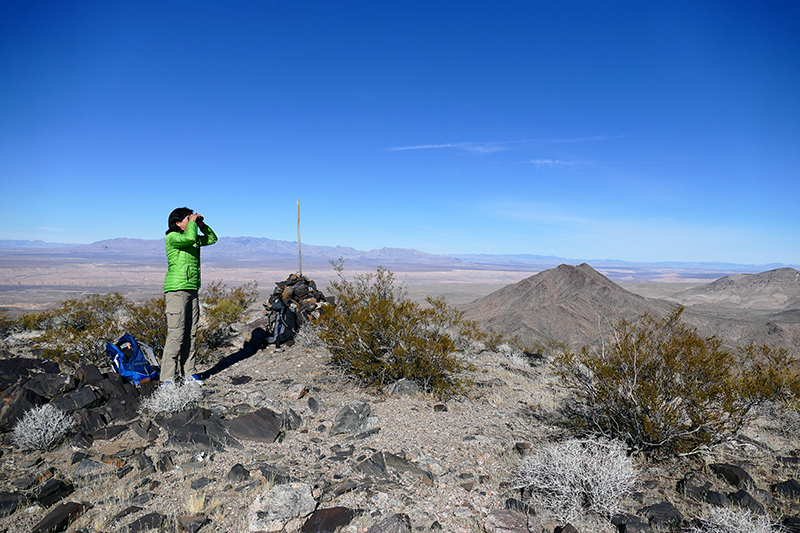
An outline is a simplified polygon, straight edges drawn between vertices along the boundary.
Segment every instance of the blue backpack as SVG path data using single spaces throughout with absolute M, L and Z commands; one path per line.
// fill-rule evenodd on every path
M 116 344 L 106 342 L 106 352 L 108 356 L 112 367 L 114 371 L 130 381 L 137 386 L 142 382 L 148 381 L 157 377 L 159 373 L 159 369 L 155 367 L 155 362 L 151 363 L 134 338 L 129 334 L 124 334 Z

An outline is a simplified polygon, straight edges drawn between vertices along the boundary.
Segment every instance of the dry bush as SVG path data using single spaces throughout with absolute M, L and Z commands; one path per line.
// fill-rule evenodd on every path
M 776 529 L 767 516 L 756 515 L 744 509 L 733 507 L 709 507 L 704 514 L 702 523 L 693 525 L 688 529 L 688 533 L 773 533 L 781 529 Z
M 757 345 L 751 343 L 738 349 L 738 359 L 741 363 L 738 367 L 737 380 L 743 396 L 751 399 L 755 402 L 768 401 L 773 401 L 800 412 L 800 359 L 791 355 L 785 348 L 776 348 L 765 344 Z
M 163 354 L 163 346 L 167 333 L 167 324 L 165 304 L 165 299 L 163 295 L 137 303 L 132 303 L 128 308 L 128 315 L 125 328 L 138 342 L 146 344 L 153 348 L 154 355 L 160 361 Z
M 9 317 L 8 311 L 4 309 L 0 309 L 0 338 L 5 337 L 8 333 L 14 327 L 15 321 Z
M 36 342 L 36 346 L 44 357 L 60 362 L 92 363 L 101 366 L 106 366 L 105 342 L 114 342 L 126 332 L 153 348 L 155 356 L 160 360 L 167 332 L 164 295 L 139 302 L 132 302 L 116 292 L 104 294 L 91 294 L 79 299 L 70 299 L 62 302 L 54 309 L 20 316 L 10 327 L 26 330 L 38 330 L 42 331 Z M 258 299 L 257 282 L 230 289 L 217 280 L 201 296 L 206 327 L 198 332 L 198 356 L 202 357 L 230 336 L 231 330 L 230 325 L 244 316 L 249 306 Z M 4 324 L 0 315 L 0 330 Z
M 759 400 L 741 389 L 736 378 L 737 359 L 721 347 L 721 342 L 717 337 L 702 338 L 695 329 L 681 321 L 682 308 L 678 308 L 661 320 L 646 314 L 633 323 L 622 320 L 614 326 L 615 341 L 609 348 L 598 353 L 585 348 L 577 355 L 567 351 L 555 358 L 556 369 L 566 384 L 575 394 L 577 401 L 571 408 L 572 421 L 582 428 L 625 441 L 632 450 L 659 453 L 685 453 L 725 439 L 734 434 L 748 418 L 749 409 Z
M 307 322 L 301 326 L 294 338 L 295 343 L 301 347 L 308 350 L 314 350 L 326 347 L 319 335 L 318 329 L 314 323 Z
M 155 389 L 151 395 L 143 399 L 140 403 L 140 411 L 154 414 L 161 413 L 169 415 L 183 411 L 196 404 L 202 397 L 202 391 L 200 386 L 193 380 L 173 383 L 164 383 L 159 388 Z
M 50 404 L 46 404 L 42 406 L 33 408 L 26 412 L 22 419 L 15 426 L 13 432 L 13 441 L 16 446 L 25 450 L 29 449 L 46 450 L 74 427 L 77 423 L 73 416 L 65 413 Z
M 163 296 L 137 303 L 127 299 L 118 293 L 114 292 L 105 295 L 91 294 L 79 299 L 71 299 L 61 302 L 57 308 L 41 312 L 23 315 L 14 323 L 16 328 L 42 331 L 35 344 L 44 357 L 60 362 L 67 361 L 82 363 L 88 362 L 101 366 L 106 365 L 105 342 L 114 342 L 127 331 L 137 339 L 153 347 L 155 354 L 160 358 L 166 333 L 166 321 Z
M 197 344 L 197 354 L 200 361 L 204 360 L 212 350 L 216 349 L 231 336 L 231 325 L 244 317 L 249 307 L 258 300 L 258 285 L 255 281 L 230 289 L 219 280 L 213 282 L 201 292 L 200 297 L 205 326 L 198 331 Z
M 110 340 L 117 340 L 124 332 L 123 320 L 130 302 L 117 292 L 105 294 L 91 294 L 79 299 L 71 299 L 61 302 L 57 308 L 39 313 L 27 315 L 19 321 L 20 326 L 27 329 L 37 329 L 44 330 L 37 343 L 44 357 L 60 362 L 65 361 L 84 363 L 105 364 L 105 343 Z
M 379 266 L 375 274 L 356 275 L 350 280 L 345 277 L 342 261 L 332 263 L 339 279 L 331 282 L 330 291 L 336 295 L 336 305 L 326 310 L 318 322 L 317 333 L 331 353 L 334 366 L 372 386 L 380 387 L 403 378 L 416 382 L 425 390 L 443 396 L 460 393 L 467 383 L 459 374 L 468 367 L 455 352 L 482 337 L 476 325 L 463 319 L 462 313 L 446 305 L 443 299 L 427 299 L 430 307 L 424 308 L 408 299 L 404 288 L 394 286 L 393 273 Z
M 511 484 L 522 492 L 539 513 L 553 516 L 563 522 L 568 522 L 589 514 L 598 515 L 607 518 L 620 511 L 621 500 L 631 492 L 637 479 L 637 472 L 630 457 L 626 455 L 625 446 L 622 442 L 602 439 L 572 440 L 547 445 L 522 460 L 516 470 Z

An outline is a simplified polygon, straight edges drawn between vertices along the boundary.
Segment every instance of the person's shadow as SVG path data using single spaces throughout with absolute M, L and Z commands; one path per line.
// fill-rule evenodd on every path
M 252 330 L 249 340 L 245 342 L 242 348 L 218 361 L 213 367 L 197 374 L 200 379 L 204 380 L 252 356 L 259 350 L 264 347 L 267 336 L 267 332 L 263 327 L 259 326 Z

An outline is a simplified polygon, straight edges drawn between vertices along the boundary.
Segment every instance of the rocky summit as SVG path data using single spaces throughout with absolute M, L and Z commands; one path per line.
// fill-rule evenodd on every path
M 157 385 L 149 382 L 137 388 L 106 369 L 88 365 L 73 370 L 29 356 L 20 345 L 0 359 L 2 407 L 0 411 L 0 532 L 332 532 L 365 533 L 404 532 L 614 532 L 681 531 L 702 518 L 711 506 L 752 510 L 799 532 L 800 421 L 797 414 L 766 406 L 738 438 L 693 455 L 656 462 L 634 457 L 638 475 L 634 490 L 622 503 L 623 512 L 609 518 L 587 517 L 566 523 L 533 506 L 511 481 L 521 460 L 543 446 L 569 438 L 561 412 L 565 397 L 547 360 L 483 350 L 468 354 L 473 385 L 465 396 L 443 400 L 422 393 L 412 382 L 398 382 L 378 391 L 366 391 L 331 367 L 328 352 L 303 332 L 290 347 L 260 346 L 265 318 L 257 318 L 242 328 L 230 346 L 205 365 L 204 382 L 192 404 L 174 413 L 153 413 L 142 408 L 145 399 L 156 393 Z M 27 410 L 48 402 L 73 415 L 79 424 L 60 442 L 45 452 L 16 449 L 11 430 Z

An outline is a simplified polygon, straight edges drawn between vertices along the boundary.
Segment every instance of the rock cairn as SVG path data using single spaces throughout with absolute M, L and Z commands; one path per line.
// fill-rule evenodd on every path
M 296 314 L 300 325 L 309 320 L 319 318 L 322 305 L 330 300 L 318 289 L 314 280 L 302 275 L 292 274 L 283 280 L 276 282 L 276 286 L 272 294 L 263 305 L 266 313 L 279 310 L 285 305 Z

